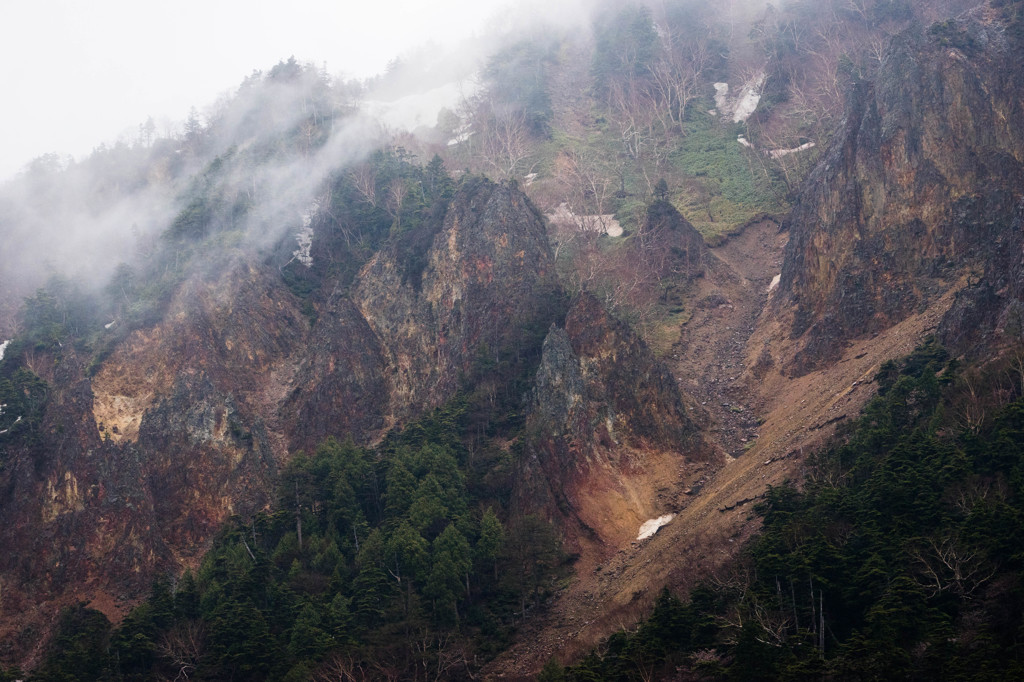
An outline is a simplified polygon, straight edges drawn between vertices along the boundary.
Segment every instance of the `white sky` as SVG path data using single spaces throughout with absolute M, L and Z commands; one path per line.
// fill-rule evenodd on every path
M 0 0 L 0 182 L 16 172 L 32 159 L 52 151 L 81 158 L 98 145 L 136 134 L 139 125 L 152 115 L 162 133 L 169 124 L 183 121 L 192 105 L 201 111 L 257 68 L 264 71 L 293 54 L 300 62 L 326 63 L 329 73 L 363 78 L 381 72 L 389 60 L 405 50 L 429 42 L 451 45 L 500 20 L 493 18 L 503 7 L 525 3 L 507 0 Z M 583 0 L 548 0 L 570 14 L 579 11 Z

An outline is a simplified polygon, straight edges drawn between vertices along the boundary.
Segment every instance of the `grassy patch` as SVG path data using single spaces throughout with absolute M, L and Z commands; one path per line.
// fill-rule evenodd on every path
M 670 157 L 675 169 L 683 176 L 682 187 L 673 195 L 673 202 L 710 243 L 718 242 L 728 233 L 763 212 L 773 213 L 784 210 L 768 177 L 752 164 L 748 151 L 736 141 L 742 129 L 734 125 L 722 125 L 718 119 L 705 114 L 696 114 L 693 120 L 687 123 L 687 134 L 681 139 L 679 147 Z
M 534 168 L 542 180 L 531 193 L 547 194 L 548 203 L 558 203 L 555 197 L 565 190 L 555 183 L 543 182 L 557 175 L 558 155 L 564 151 L 572 153 L 609 185 L 604 210 L 612 212 L 628 232 L 637 228 L 650 197 L 650 184 L 662 178 L 667 182 L 673 203 L 711 244 L 719 243 L 737 228 L 760 214 L 785 212 L 785 207 L 780 199 L 784 194 L 763 171 L 750 151 L 737 142 L 737 135 L 745 131 L 741 125 L 724 123 L 716 116 L 700 113 L 702 106 L 694 106 L 692 119 L 685 123 L 685 134 L 673 133 L 661 142 L 660 163 L 648 152 L 639 160 L 627 157 L 618 134 L 607 118 L 594 111 L 592 126 L 578 136 L 555 130 L 537 149 Z M 597 205 L 584 206 L 585 211 L 597 211 Z

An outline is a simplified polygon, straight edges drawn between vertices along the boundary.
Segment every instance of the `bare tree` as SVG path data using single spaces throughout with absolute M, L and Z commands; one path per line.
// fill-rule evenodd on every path
M 201 621 L 186 621 L 177 625 L 164 635 L 157 646 L 157 653 L 177 669 L 176 681 L 189 679 L 190 674 L 196 670 L 204 650 L 204 630 Z
M 700 96 L 703 80 L 703 74 L 711 62 L 711 53 L 704 38 L 690 39 L 679 31 L 662 24 L 663 49 L 651 70 L 651 74 L 661 108 L 667 112 L 672 123 L 681 126 L 685 118 L 689 104 Z
M 606 232 L 608 225 L 604 222 L 609 200 L 614 190 L 615 181 L 608 165 L 586 146 L 581 146 L 564 150 L 556 157 L 554 173 L 556 180 L 561 188 L 569 210 L 567 217 L 573 222 L 578 230 Z
M 308 157 L 309 153 L 313 146 L 313 141 L 316 136 L 318 129 L 314 121 L 307 120 L 301 124 L 301 131 L 303 139 L 303 153 L 304 157 Z
M 525 115 L 521 110 L 492 111 L 488 106 L 478 116 L 477 123 L 480 128 L 481 152 L 484 163 L 489 166 L 502 178 L 515 177 L 522 169 L 522 165 L 531 153 L 530 135 Z
M 377 207 L 376 184 L 376 174 L 370 163 L 361 163 L 349 171 L 349 176 L 355 188 L 371 206 Z
M 657 107 L 649 87 L 636 76 L 628 79 L 612 81 L 608 89 L 608 97 L 611 117 L 618 129 L 624 150 L 629 157 L 639 161 L 647 150 L 655 145 L 655 123 Z
M 367 671 L 359 661 L 351 656 L 339 653 L 335 653 L 331 656 L 313 672 L 312 677 L 313 682 L 363 682 L 374 679 L 374 675 Z
M 408 186 L 402 178 L 394 178 L 388 186 L 386 209 L 388 213 L 394 220 L 399 221 L 404 203 L 409 191 Z
M 980 550 L 969 547 L 954 533 L 938 538 L 929 538 L 919 547 L 911 551 L 911 555 L 918 563 L 922 580 L 933 596 L 944 591 L 950 591 L 962 597 L 969 597 L 982 585 L 989 581 L 996 573 L 997 568 L 985 558 Z
M 959 390 L 953 404 L 954 414 L 961 427 L 976 434 L 983 424 L 991 406 L 987 402 L 981 388 L 982 380 L 979 372 L 969 370 L 962 374 L 959 381 Z
M 437 681 L 450 679 L 455 671 L 460 667 L 468 670 L 468 662 L 465 650 L 461 643 L 449 632 L 444 633 L 425 628 L 420 631 L 419 636 L 412 640 L 413 653 L 420 661 L 425 679 Z

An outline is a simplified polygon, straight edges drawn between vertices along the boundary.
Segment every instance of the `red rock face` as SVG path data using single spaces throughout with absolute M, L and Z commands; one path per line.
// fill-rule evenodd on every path
M 851 95 L 845 120 L 831 147 L 805 182 L 799 201 L 786 224 L 790 232 L 776 306 L 796 308 L 790 332 L 801 348 L 788 370 L 799 375 L 835 358 L 847 340 L 885 329 L 948 290 L 968 269 L 981 269 L 998 254 L 1024 190 L 1024 112 L 1019 95 L 1024 84 L 1024 54 L 1019 41 L 990 12 L 977 11 L 924 34 L 906 33 L 895 40 L 874 82 L 856 85 Z
M 564 527 L 570 546 L 586 553 L 598 553 L 633 541 L 642 522 L 673 510 L 674 486 L 680 479 L 679 468 L 688 460 L 706 461 L 717 456 L 688 417 L 675 381 L 642 341 L 628 326 L 610 316 L 592 296 L 585 294 L 574 300 L 563 328 L 553 327 L 546 340 L 527 425 L 528 441 L 517 497 L 522 508 L 540 508 Z
M 175 573 L 198 562 L 211 536 L 230 514 L 248 515 L 270 504 L 276 467 L 275 444 L 264 398 L 280 368 L 286 365 L 304 337 L 302 316 L 267 271 L 242 262 L 209 280 L 200 275 L 185 284 L 159 325 L 131 334 L 90 379 L 85 362 L 70 347 L 36 362 L 53 366 L 50 397 L 37 433 L 4 445 L 4 467 L 0 474 L 0 545 L 11 550 L 0 554 L 0 576 L 5 586 L 0 608 L 0 628 L 30 633 L 62 606 L 81 599 L 90 600 L 114 619 L 146 591 L 155 573 Z M 39 644 L 38 635 L 14 646 Z

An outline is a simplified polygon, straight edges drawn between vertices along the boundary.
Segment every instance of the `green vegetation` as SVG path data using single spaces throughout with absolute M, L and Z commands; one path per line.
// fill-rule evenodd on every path
M 80 606 L 66 612 L 46 660 L 31 680 L 142 680 L 183 671 L 191 679 L 308 679 L 312 672 L 348 665 L 372 675 L 391 672 L 408 678 L 443 669 L 449 678 L 460 678 L 503 648 L 516 621 L 542 601 L 554 571 L 563 561 L 554 528 L 534 516 L 518 517 L 503 525 L 491 504 L 472 491 L 481 489 L 462 439 L 466 407 L 462 401 L 421 420 L 373 451 L 328 439 L 310 456 L 296 455 L 280 476 L 278 511 L 232 522 L 219 536 L 197 575 L 185 574 L 173 591 L 158 581 L 149 599 L 113 630 L 102 615 Z
M 229 229 L 239 226 L 248 209 L 247 195 L 233 190 L 224 183 L 225 164 L 230 162 L 235 152 L 233 148 L 225 154 L 214 159 L 203 172 L 197 175 L 192 181 L 191 186 L 183 198 L 184 207 L 175 218 L 165 233 L 166 239 L 179 240 L 188 239 L 195 240 L 204 237 L 211 232 Z
M 693 591 L 687 603 L 663 592 L 650 618 L 633 631 L 610 637 L 601 655 L 593 654 L 570 670 L 549 670 L 567 680 L 623 680 L 660 678 L 679 668 L 711 679 L 1019 679 L 1024 672 L 1024 410 L 1019 384 L 1008 398 L 1007 367 L 996 367 L 985 373 L 960 368 L 932 343 L 900 362 L 886 364 L 878 374 L 879 394 L 836 444 L 811 460 L 802 491 L 790 486 L 771 489 L 757 511 L 763 517 L 763 531 L 731 573 Z M 984 403 L 983 394 L 1005 403 L 998 411 Z M 987 420 L 971 416 L 988 412 Z
M 33 432 L 38 428 L 49 391 L 49 385 L 23 364 L 5 360 L 0 366 L 0 441 L 18 432 Z
M 277 511 L 231 521 L 219 535 L 196 576 L 186 575 L 173 591 L 163 584 L 116 629 L 99 614 L 82 606 L 67 613 L 68 632 L 55 637 L 47 662 L 32 679 L 146 679 L 183 672 L 191 679 L 307 679 L 317 670 L 352 664 L 384 675 L 386 665 L 409 677 L 448 669 L 448 676 L 465 676 L 504 647 L 514 626 L 541 605 L 564 558 L 555 529 L 546 521 L 509 509 L 516 451 L 502 444 L 515 441 L 523 423 L 521 400 L 539 363 L 542 341 L 551 322 L 564 316 L 565 301 L 555 296 L 547 314 L 513 334 L 507 348 L 479 347 L 476 362 L 461 380 L 465 393 L 371 449 L 328 439 L 312 455 L 296 454 L 279 476 Z M 426 253 L 456 189 L 439 158 L 420 168 L 403 149 L 380 150 L 360 169 L 335 177 L 314 226 L 324 237 L 317 245 L 332 254 L 310 269 L 289 262 L 281 272 L 295 294 L 314 302 L 324 279 L 348 285 L 363 262 L 377 249 L 393 249 L 404 279 L 419 287 Z M 47 291 L 28 301 L 39 339 L 67 342 L 66 315 Z M 136 272 L 123 265 L 104 293 L 126 316 L 143 294 Z M 465 176 L 462 183 L 484 182 L 479 176 Z M 102 337 L 112 343 L 120 336 L 111 331 Z
M 936 23 L 929 27 L 928 33 L 936 39 L 942 46 L 956 48 L 970 55 L 974 53 L 978 47 L 975 38 L 968 33 L 954 18 L 945 21 Z
M 737 136 L 743 129 L 737 126 L 725 128 L 710 115 L 701 113 L 693 115 L 686 125 L 686 134 L 671 157 L 675 170 L 681 176 L 680 190 L 674 197 L 677 207 L 704 236 L 707 241 L 713 242 L 760 214 L 779 212 L 785 208 L 779 200 L 778 180 L 753 162 L 748 151 L 737 142 Z
M 657 56 L 659 40 L 652 18 L 650 9 L 643 5 L 629 3 L 614 13 L 610 11 L 600 14 L 595 21 L 594 30 L 596 42 L 591 67 L 596 92 L 604 99 L 609 100 L 614 96 L 613 91 L 638 78 L 648 77 Z
M 376 151 L 357 167 L 339 172 L 327 180 L 316 214 L 311 217 L 315 238 L 312 267 L 307 267 L 293 257 L 294 239 L 285 239 L 289 250 L 276 256 L 282 261 L 280 269 L 285 282 L 294 294 L 307 301 L 314 300 L 323 282 L 328 280 L 345 288 L 351 284 L 359 270 L 375 252 L 382 248 L 393 250 L 401 268 L 403 279 L 418 289 L 426 262 L 426 255 L 436 233 L 441 230 L 446 209 L 457 188 L 437 154 L 426 166 L 418 165 L 414 156 L 402 147 L 386 147 Z

